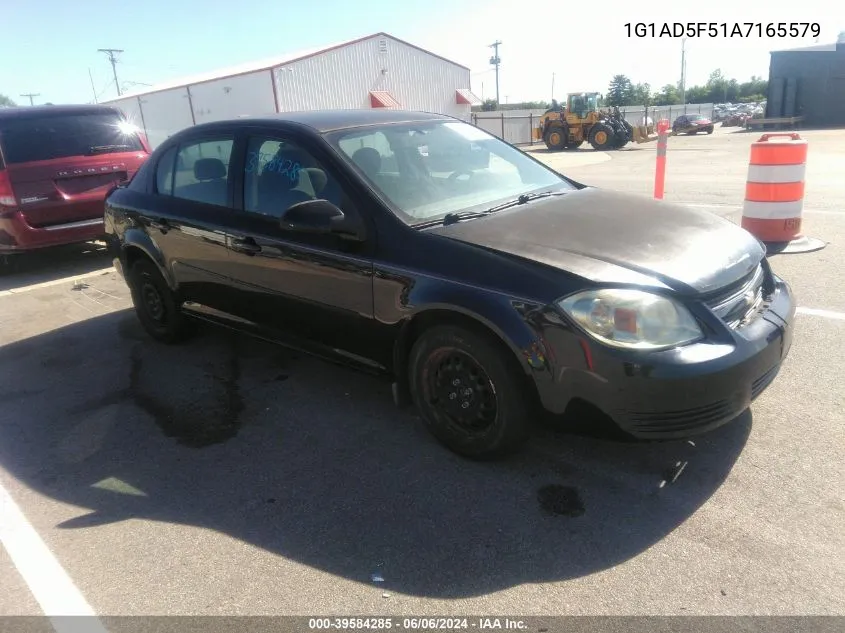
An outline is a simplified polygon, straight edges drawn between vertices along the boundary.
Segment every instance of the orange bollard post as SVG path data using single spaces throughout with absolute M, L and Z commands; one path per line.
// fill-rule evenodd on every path
M 808 148 L 807 142 L 796 133 L 767 133 L 751 145 L 751 153 L 741 225 L 745 229 L 766 245 L 768 253 L 795 253 L 819 250 L 826 245 L 823 241 L 801 235 L 805 171 Z M 771 142 L 772 138 L 778 138 L 778 142 Z
M 665 185 L 666 153 L 668 142 L 668 133 L 670 124 L 667 119 L 660 119 L 657 124 L 658 137 L 654 191 L 654 199 L 663 199 Z

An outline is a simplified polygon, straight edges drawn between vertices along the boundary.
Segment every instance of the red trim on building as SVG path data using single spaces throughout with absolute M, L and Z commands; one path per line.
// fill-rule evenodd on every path
M 386 91 L 372 91 L 369 93 L 371 108 L 400 108 L 402 107 L 398 100 Z
M 481 105 L 482 101 L 473 93 L 468 89 L 456 89 L 456 103 L 462 105 L 468 105 L 472 106 Z

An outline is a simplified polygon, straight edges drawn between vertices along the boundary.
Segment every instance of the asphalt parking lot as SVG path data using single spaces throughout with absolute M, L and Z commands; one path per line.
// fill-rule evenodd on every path
M 544 426 L 524 452 L 505 462 L 481 464 L 464 461 L 434 443 L 412 410 L 394 409 L 389 386 L 369 377 L 211 328 L 186 345 L 168 348 L 148 342 L 131 312 L 128 292 L 101 250 L 86 245 L 33 259 L 20 272 L 0 278 L 0 532 L 8 549 L 0 548 L 0 615 L 34 615 L 62 604 L 104 615 L 168 614 L 621 615 L 845 615 L 845 480 L 841 458 L 845 447 L 845 299 L 840 286 L 845 247 L 845 130 L 802 132 L 810 142 L 803 232 L 828 243 L 818 252 L 772 256 L 773 268 L 792 285 L 801 307 L 790 357 L 774 384 L 738 420 L 692 442 L 626 443 L 577 427 Z M 670 137 L 665 199 L 699 206 L 739 222 L 750 142 L 760 136 L 718 127 L 713 136 Z M 603 154 L 587 150 L 556 154 L 532 147 L 534 155 L 581 182 L 649 196 L 653 188 L 654 144 Z M 12 520 L 36 533 L 40 541 L 10 528 Z

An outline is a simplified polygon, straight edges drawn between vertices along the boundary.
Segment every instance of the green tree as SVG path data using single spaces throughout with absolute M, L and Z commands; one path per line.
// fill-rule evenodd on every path
M 760 77 L 752 76 L 750 81 L 739 84 L 738 99 L 742 102 L 743 98 L 749 101 L 751 96 L 766 95 L 768 92 L 768 81 L 764 80 Z
M 626 105 L 651 105 L 652 99 L 651 88 L 648 83 L 638 83 L 633 86 L 631 98 L 631 102 Z
M 10 98 L 4 94 L 0 94 L 0 107 L 15 107 L 16 103 Z
M 627 76 L 619 74 L 614 76 L 609 85 L 608 92 L 605 103 L 609 106 L 620 106 L 631 105 L 631 99 L 633 95 L 633 86 L 631 81 Z
M 494 99 L 485 99 L 481 107 L 482 111 L 494 111 L 497 109 L 498 105 L 497 101 Z
M 671 84 L 666 84 L 659 92 L 654 95 L 654 105 L 661 106 L 675 105 L 680 103 L 680 98 L 678 88 Z

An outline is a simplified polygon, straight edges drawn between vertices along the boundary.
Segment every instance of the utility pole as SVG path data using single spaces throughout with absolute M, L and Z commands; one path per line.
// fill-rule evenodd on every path
M 499 66 L 501 61 L 498 53 L 498 49 L 502 42 L 498 40 L 489 46 L 489 47 L 494 49 L 494 55 L 490 59 L 490 64 L 495 66 L 496 88 L 496 99 L 497 107 L 500 103 L 499 96 Z
M 30 105 L 34 107 L 34 97 L 40 96 L 40 93 L 26 93 L 19 96 L 24 97 L 28 97 L 30 101 Z
M 682 105 L 686 105 L 685 96 L 685 79 L 686 81 L 685 70 L 686 66 L 685 61 L 685 43 L 687 38 L 685 36 L 682 40 L 681 70 L 681 97 Z
M 118 96 L 121 96 L 121 91 L 117 76 L 116 69 L 117 59 L 115 54 L 125 52 L 121 49 L 98 49 L 98 52 L 102 52 L 107 54 L 112 67 L 115 85 L 117 92 Z

